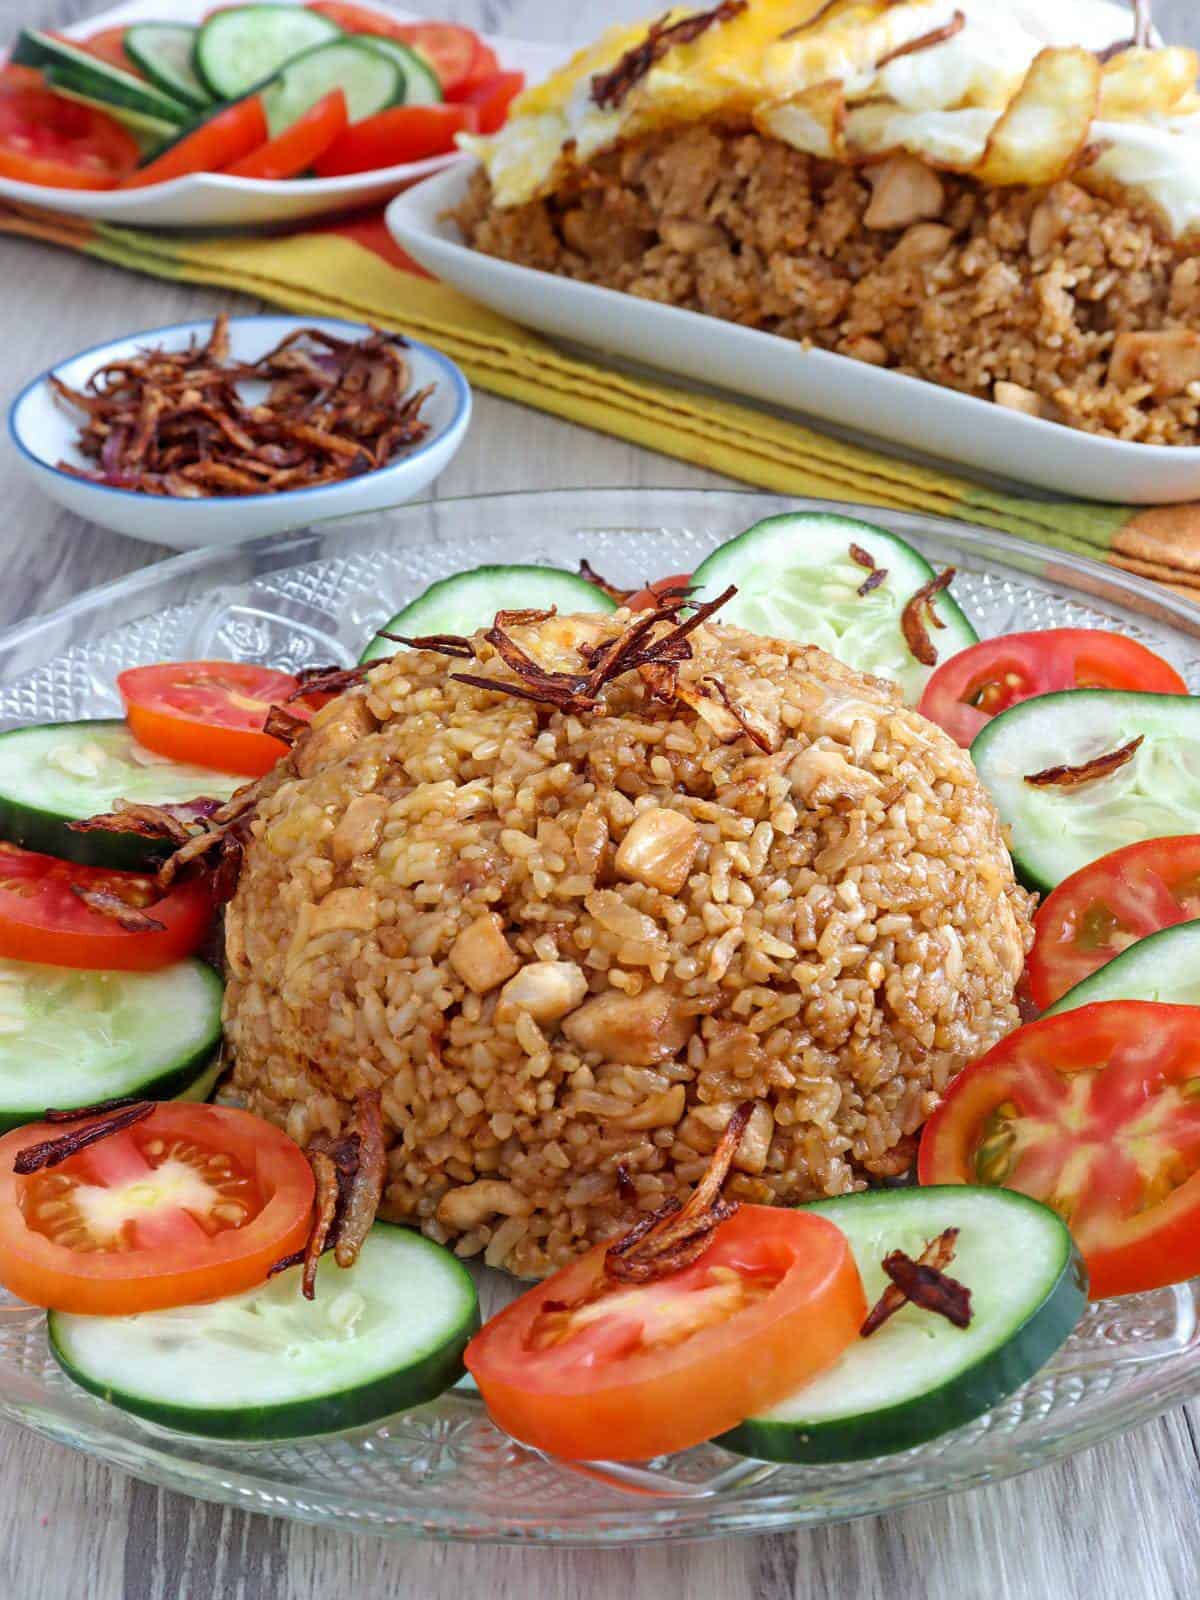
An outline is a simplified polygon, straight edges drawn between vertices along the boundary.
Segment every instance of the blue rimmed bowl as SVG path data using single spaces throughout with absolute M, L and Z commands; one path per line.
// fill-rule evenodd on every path
M 292 530 L 330 519 L 376 511 L 413 499 L 448 465 L 465 437 L 472 410 L 471 389 L 458 367 L 441 352 L 409 340 L 407 350 L 414 387 L 435 386 L 421 414 L 431 427 L 425 439 L 380 469 L 331 484 L 275 493 L 195 499 L 169 498 L 90 482 L 62 469 L 59 463 L 90 467 L 74 446 L 82 418 L 58 400 L 48 381 L 52 374 L 73 388 L 81 388 L 98 368 L 154 345 L 171 350 L 208 339 L 212 319 L 203 319 L 140 332 L 78 353 L 36 377 L 18 393 L 9 410 L 9 434 L 19 460 L 47 495 L 71 512 L 118 533 L 182 550 L 231 543 L 241 539 Z M 343 338 L 362 338 L 370 331 L 366 326 L 336 319 L 256 315 L 229 319 L 230 351 L 233 360 L 254 361 L 299 328 L 316 328 Z

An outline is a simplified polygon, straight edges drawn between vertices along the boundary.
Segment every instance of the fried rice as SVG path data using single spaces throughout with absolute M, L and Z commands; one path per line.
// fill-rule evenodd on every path
M 380 1087 L 389 1145 L 383 1215 L 524 1276 L 540 1276 L 695 1183 L 737 1104 L 756 1102 L 727 1194 L 745 1200 L 786 1203 L 851 1191 L 910 1167 L 915 1134 L 951 1077 L 1018 1023 L 1013 994 L 1031 938 L 1029 897 L 1017 886 L 996 814 L 966 754 L 879 681 L 850 671 L 817 649 L 710 623 L 694 632 L 674 703 L 663 703 L 634 672 L 607 687 L 603 715 L 567 712 L 456 681 L 458 663 L 424 650 L 398 655 L 318 715 L 259 808 L 227 924 L 227 1034 L 237 1091 L 301 1143 L 343 1127 L 361 1090 Z M 512 636 L 550 665 L 621 630 L 620 613 L 514 626 Z M 503 678 L 508 671 L 478 635 L 475 670 Z M 760 749 L 730 716 L 729 706 L 758 731 Z

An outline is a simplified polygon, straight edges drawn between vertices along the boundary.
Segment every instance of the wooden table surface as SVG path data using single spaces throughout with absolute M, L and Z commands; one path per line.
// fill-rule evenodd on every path
M 1069 1600 L 1160 1600 L 1193 1593 L 1198 1497 L 1197 1411 L 1189 1407 L 1044 1472 L 905 1511 L 817 1532 L 600 1553 L 399 1544 L 329 1532 L 205 1504 L 150 1486 L 0 1422 L 0 1600 L 410 1600 L 470 1600 L 485 1594 L 497 1600 L 604 1600 L 614 1595 L 769 1600 L 833 1596 L 856 1600 Z M 8 392 L 65 353 L 130 331 L 218 311 L 257 309 L 244 298 L 137 277 L 29 242 L 0 238 L 0 340 Z M 722 479 L 480 394 L 469 441 L 436 486 L 437 496 L 542 486 L 646 485 L 702 487 Z M 0 624 L 55 606 L 83 590 L 170 553 L 104 532 L 60 511 L 26 484 L 8 447 L 0 455 Z M 610 19 L 652 9 L 644 0 L 428 0 L 427 13 L 532 37 L 585 39 Z M 28 19 L 49 27 L 98 8 L 75 0 L 0 0 L 0 40 Z M 1196 0 L 1160 0 L 1157 17 L 1168 38 L 1200 43 Z

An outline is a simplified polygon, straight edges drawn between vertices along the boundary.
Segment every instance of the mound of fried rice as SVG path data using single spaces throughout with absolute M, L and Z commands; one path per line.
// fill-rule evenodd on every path
M 575 714 L 456 681 L 457 662 L 427 650 L 402 653 L 321 712 L 259 808 L 227 924 L 227 1035 L 245 1102 L 302 1142 L 345 1125 L 356 1093 L 380 1087 L 390 1149 L 382 1214 L 526 1277 L 544 1274 L 695 1183 L 736 1105 L 757 1103 L 726 1194 L 749 1201 L 792 1202 L 850 1191 L 911 1166 L 914 1135 L 951 1077 L 1018 1022 L 1013 993 L 1031 937 L 1029 897 L 1017 886 L 996 816 L 966 754 L 880 682 L 849 671 L 819 650 L 709 623 L 695 631 L 670 704 L 633 672 L 606 688 L 604 714 Z M 551 666 L 623 628 L 620 614 L 552 619 L 511 630 L 527 651 Z M 477 635 L 475 672 L 512 681 L 493 648 Z

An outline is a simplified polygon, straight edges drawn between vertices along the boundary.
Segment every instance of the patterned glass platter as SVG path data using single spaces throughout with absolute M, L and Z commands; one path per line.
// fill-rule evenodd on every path
M 1059 1356 L 1022 1390 L 978 1421 L 915 1450 L 867 1462 L 799 1468 L 746 1461 L 711 1445 L 639 1467 L 564 1466 L 516 1444 L 492 1426 L 469 1383 L 427 1406 L 355 1434 L 269 1446 L 221 1445 L 149 1426 L 84 1393 L 62 1376 L 48 1355 L 42 1314 L 0 1296 L 0 1414 L 157 1483 L 242 1508 L 379 1534 L 520 1543 L 599 1545 L 744 1533 L 845 1519 L 1010 1476 L 1098 1442 L 1200 1392 L 1200 1299 L 1196 1284 L 1093 1305 Z M 622 585 L 693 567 L 712 547 L 759 518 L 803 503 L 746 493 L 612 490 L 502 495 L 410 505 L 373 517 L 170 560 L 0 635 L 0 727 L 119 713 L 113 678 L 120 668 L 165 658 L 240 657 L 284 668 L 355 660 L 374 628 L 434 579 L 485 562 L 540 561 L 573 569 L 583 555 Z M 1121 630 L 1162 652 L 1200 691 L 1200 609 L 1164 590 L 1095 563 L 947 521 L 849 506 L 837 508 L 886 525 L 915 543 L 933 563 L 958 567 L 955 591 L 982 636 L 1060 624 Z M 485 1314 L 512 1294 L 510 1281 L 486 1269 L 479 1273 Z

